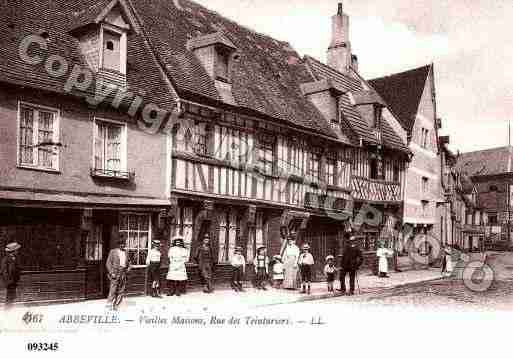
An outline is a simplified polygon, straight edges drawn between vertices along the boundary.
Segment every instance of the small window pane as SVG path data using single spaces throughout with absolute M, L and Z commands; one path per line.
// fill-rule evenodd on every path
M 33 154 L 33 138 L 34 116 L 34 112 L 32 109 L 24 108 L 22 110 L 21 118 L 20 139 L 21 137 L 20 145 L 20 149 L 21 163 L 32 164 L 34 163 Z
M 135 215 L 130 215 L 129 220 L 129 229 L 132 230 L 138 230 L 138 217 Z
M 128 216 L 126 215 L 121 215 L 120 218 L 120 229 L 123 230 L 128 230 Z

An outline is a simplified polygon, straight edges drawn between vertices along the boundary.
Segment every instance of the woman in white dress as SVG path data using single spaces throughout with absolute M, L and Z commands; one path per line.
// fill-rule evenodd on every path
M 178 296 L 185 293 L 185 288 L 187 279 L 186 265 L 189 256 L 187 250 L 184 245 L 184 241 L 182 236 L 175 236 L 172 241 L 172 245 L 168 251 L 169 263 L 169 267 L 166 279 L 168 280 L 168 296 L 172 296 L 176 294 Z
M 292 232 L 288 237 L 287 243 L 284 249 L 282 255 L 284 270 L 284 275 L 283 288 L 288 289 L 295 289 L 299 288 L 298 281 L 298 261 L 300 253 L 299 247 L 295 243 L 295 236 Z
M 378 248 L 376 252 L 377 257 L 379 258 L 378 267 L 379 277 L 388 278 L 388 257 L 390 257 L 394 254 L 392 250 L 385 247 L 385 245 L 384 241 L 380 241 L 378 244 Z

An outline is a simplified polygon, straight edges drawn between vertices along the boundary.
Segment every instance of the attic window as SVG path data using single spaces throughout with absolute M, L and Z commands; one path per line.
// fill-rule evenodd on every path
M 230 61 L 230 54 L 227 52 L 220 49 L 216 49 L 215 77 L 216 79 L 225 82 L 230 82 L 230 73 L 229 69 Z
M 121 34 L 109 31 L 103 31 L 103 50 L 103 68 L 111 70 L 120 71 L 121 69 L 121 53 L 120 48 L 121 38 Z
M 371 125 L 372 128 L 378 128 L 380 125 L 382 117 L 383 109 L 384 108 L 380 105 L 375 104 L 374 107 L 374 113 L 373 122 Z
M 209 75 L 215 80 L 227 83 L 231 83 L 230 72 L 231 64 L 233 61 L 238 59 L 238 55 L 234 55 L 238 48 L 232 43 L 230 39 L 220 32 L 202 35 L 192 38 L 187 41 L 187 49 L 195 53 L 198 58 Z

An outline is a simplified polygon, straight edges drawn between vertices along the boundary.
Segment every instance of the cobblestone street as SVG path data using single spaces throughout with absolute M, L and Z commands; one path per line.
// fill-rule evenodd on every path
M 408 283 L 391 288 L 382 288 L 362 289 L 361 295 L 350 297 L 342 297 L 327 299 L 321 303 L 326 305 L 335 304 L 342 304 L 352 306 L 374 306 L 384 308 L 424 310 L 481 310 L 485 311 L 502 310 L 513 310 L 513 255 L 509 253 L 487 253 L 485 261 L 493 271 L 494 279 L 490 287 L 482 292 L 473 291 L 467 288 L 462 278 L 462 272 L 465 264 L 461 264 L 456 273 L 452 278 L 437 279 L 414 283 Z M 479 265 L 479 253 L 467 259 L 470 263 Z M 312 304 L 307 302 L 297 305 L 307 305 Z M 392 272 L 392 276 L 397 275 Z

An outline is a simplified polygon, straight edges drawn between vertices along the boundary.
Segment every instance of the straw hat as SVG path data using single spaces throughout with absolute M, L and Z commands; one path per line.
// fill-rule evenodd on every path
M 309 244 L 304 244 L 302 247 L 303 250 L 309 250 L 310 248 Z
M 325 260 L 327 261 L 329 260 L 333 260 L 336 258 L 332 255 L 328 255 Z
M 236 252 L 242 252 L 242 247 L 240 246 L 236 246 L 234 250 Z
M 5 251 L 8 252 L 13 252 L 21 248 L 21 245 L 19 243 L 15 242 L 10 242 L 12 243 L 7 244 L 5 248 Z

